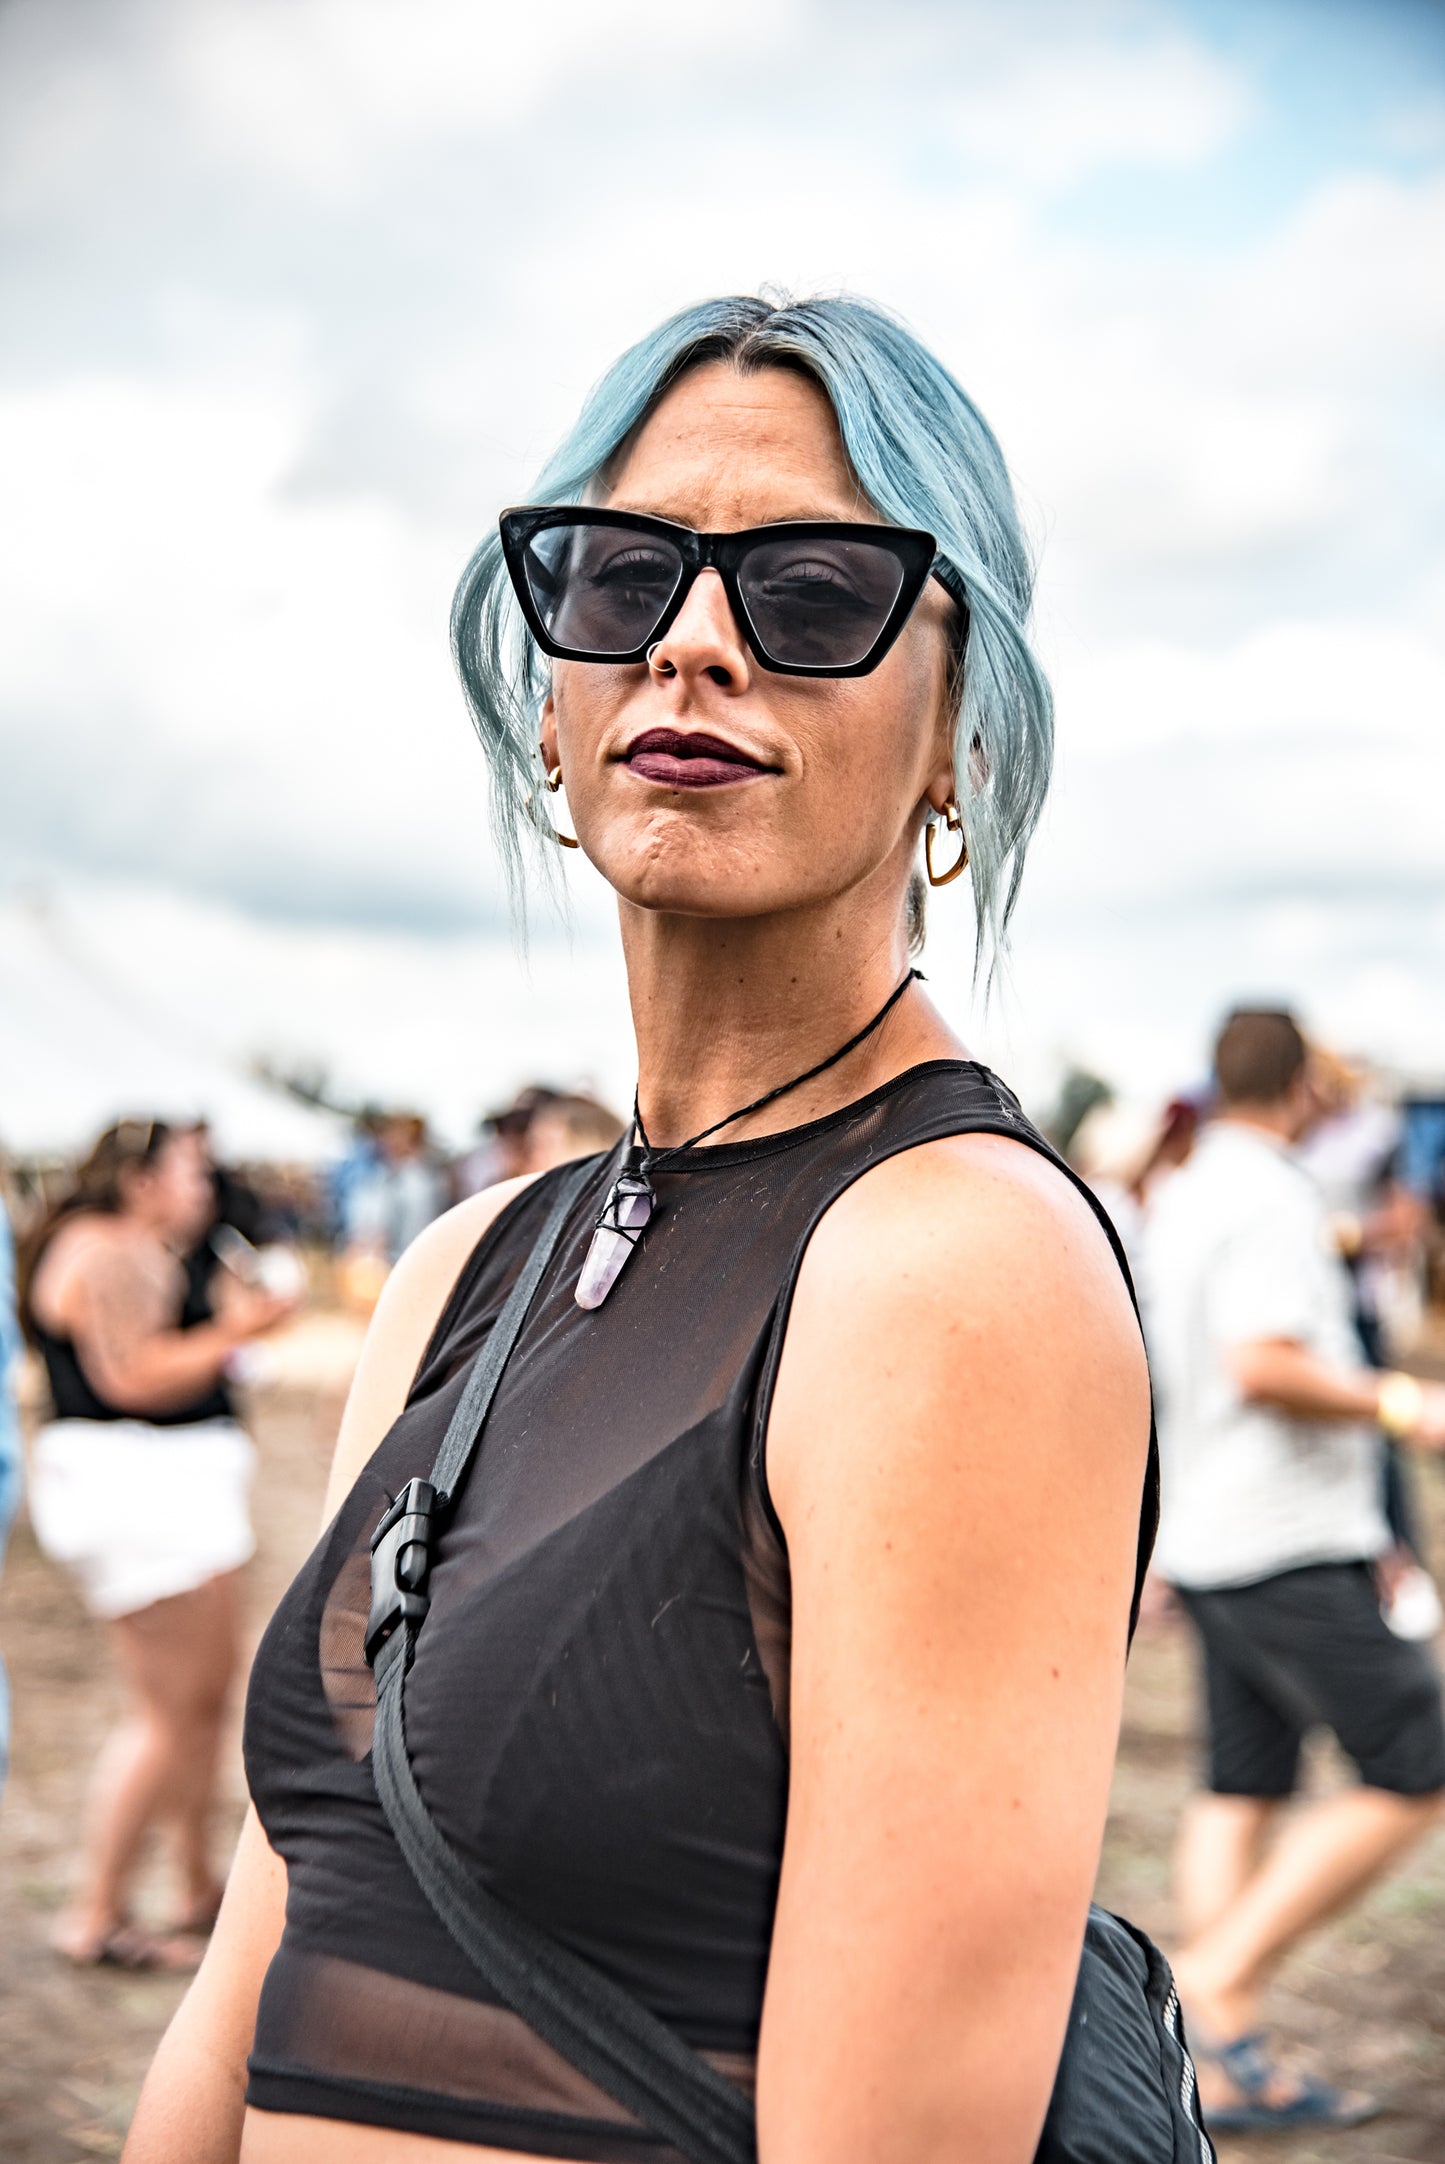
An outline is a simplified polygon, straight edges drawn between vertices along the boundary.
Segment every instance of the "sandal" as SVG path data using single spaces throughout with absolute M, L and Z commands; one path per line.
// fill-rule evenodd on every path
M 1350 2128 L 1368 2121 L 1383 2109 L 1379 2101 L 1363 2093 L 1346 2091 L 1308 2078 L 1283 2077 L 1266 2054 L 1264 2032 L 1256 2030 L 1223 2045 L 1205 2045 L 1191 2038 L 1192 2053 L 1197 2060 L 1218 2066 L 1240 2094 L 1241 2103 L 1203 2107 L 1209 2131 L 1240 2132 L 1315 2126 Z M 1268 2093 L 1284 2078 L 1291 2083 L 1292 2093 L 1281 2101 L 1272 2101 Z
M 84 1945 L 70 1945 L 59 1939 L 53 1942 L 55 1951 L 74 1966 L 84 1968 L 112 1967 L 129 1972 L 192 1973 L 200 1964 L 203 1949 L 194 1935 L 153 1933 L 131 1922 L 115 1925 L 99 1939 Z

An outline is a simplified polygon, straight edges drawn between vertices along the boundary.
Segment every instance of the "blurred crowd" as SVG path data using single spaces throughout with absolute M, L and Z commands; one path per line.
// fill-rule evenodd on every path
M 1277 1966 L 1302 1937 L 1391 1868 L 1438 1820 L 1445 1802 L 1445 1709 L 1434 1643 L 1444 1622 L 1417 1485 L 1421 1461 L 1445 1452 L 1445 1388 L 1402 1364 L 1420 1354 L 1427 1296 L 1438 1283 L 1445 1128 L 1438 1102 L 1393 1101 L 1367 1069 L 1310 1044 L 1289 1012 L 1245 1007 L 1226 1017 L 1214 1045 L 1210 1090 L 1141 1115 L 1084 1075 L 1071 1077 L 1056 1114 L 1056 1137 L 1112 1213 L 1138 1285 L 1159 1439 L 1161 1514 L 1150 1582 L 1152 1617 L 1183 1614 L 1194 1641 L 1199 1673 L 1200 1781 L 1180 1818 L 1175 1857 L 1174 1975 L 1187 2013 L 1206 2114 L 1216 2132 L 1357 2124 L 1387 2107 L 1381 2098 L 1289 2071 L 1274 2058 L 1265 1992 Z M 1327 1732 L 1357 1778 L 1322 1790 L 1311 1781 L 1307 1742 Z
M 484 1116 L 475 1146 L 451 1158 L 431 1144 L 425 1120 L 416 1113 L 365 1111 L 355 1121 L 350 1147 L 324 1183 L 321 1239 L 339 1257 L 342 1295 L 354 1308 L 369 1309 L 392 1265 L 426 1225 L 454 1203 L 502 1181 L 547 1170 L 567 1160 L 611 1147 L 621 1135 L 623 1122 L 592 1095 L 533 1083 L 520 1091 L 510 1104 Z
M 323 1166 L 230 1162 L 216 1155 L 205 1119 L 192 1125 L 210 1161 L 215 1198 L 215 1220 L 186 1264 L 196 1294 L 218 1263 L 237 1271 L 284 1270 L 276 1251 L 293 1250 L 322 1265 L 334 1262 L 342 1296 L 368 1307 L 391 1265 L 427 1224 L 453 1204 L 491 1185 L 613 1146 L 624 1122 L 586 1090 L 533 1082 L 518 1091 L 508 1104 L 482 1115 L 473 1144 L 457 1152 L 439 1144 L 421 1113 L 367 1105 L 352 1118 L 349 1143 L 334 1163 Z M 0 1193 L 14 1233 L 21 1236 L 74 1186 L 75 1164 L 52 1160 L 6 1163 L 0 1154 Z
M 1308 1056 L 1309 1123 L 1292 1153 L 1322 1192 L 1337 1249 L 1352 1275 L 1364 1348 L 1374 1365 L 1413 1342 L 1427 1306 L 1445 1304 L 1445 1095 L 1405 1093 L 1365 1057 L 1348 1057 L 1313 1042 Z M 1067 1076 L 1044 1128 L 1108 1208 L 1136 1271 L 1142 1266 L 1147 1213 L 1170 1176 L 1187 1161 L 1205 1124 L 1220 1109 L 1213 1081 L 1155 1103 L 1143 1102 L 1078 1069 Z
M 1327 1242 L 1348 1287 L 1352 1340 L 1367 1368 L 1386 1372 L 1414 1354 L 1430 1311 L 1445 1307 L 1445 1098 L 1401 1092 L 1371 1062 L 1310 1042 L 1301 1084 L 1302 1098 L 1289 1158 L 1307 1177 L 1323 1211 Z M 1200 1138 L 1224 1112 L 1217 1079 L 1153 1106 L 1128 1099 L 1098 1078 L 1076 1069 L 1066 1077 L 1047 1127 L 1052 1138 L 1106 1206 L 1123 1242 L 1147 1317 L 1152 1295 L 1169 1290 L 1150 1284 L 1161 1266 L 1151 1250 L 1150 1229 L 1169 1181 L 1191 1160 Z M 1381 1434 L 1382 1482 L 1388 1523 L 1400 1556 L 1423 1561 L 1426 1544 L 1408 1465 L 1396 1443 Z
M 1163 1446 L 1165 1522 L 1145 1620 L 1185 1612 L 1200 1639 L 1207 1787 L 1184 1817 L 1177 1894 L 1189 1999 L 1206 2011 L 1199 2054 L 1219 2124 L 1272 2125 L 1293 2110 L 1327 2120 L 1362 2106 L 1339 2091 L 1284 2086 L 1256 2032 L 1260 1988 L 1284 1947 L 1414 1840 L 1445 1792 L 1445 1738 L 1433 1641 L 1443 1622 L 1415 1488 L 1418 1453 L 1445 1448 L 1445 1389 L 1401 1370 L 1429 1336 L 1431 1307 L 1445 1302 L 1445 1098 L 1400 1091 L 1370 1063 L 1307 1044 L 1290 1016 L 1243 1009 L 1224 1023 L 1209 1084 L 1147 1105 L 1082 1070 L 1067 1075 L 1044 1131 L 1109 1210 L 1139 1287 Z M 445 1151 L 416 1111 L 370 1107 L 355 1115 L 344 1152 L 324 1169 L 220 1163 L 203 1122 L 118 1121 L 77 1166 L 11 1166 L 0 1208 L 0 1555 L 22 1484 L 12 1376 L 23 1318 L 50 1405 L 31 1444 L 30 1514 L 42 1549 L 76 1576 L 93 1614 L 111 1627 L 134 1702 L 103 1763 L 75 1900 L 55 1936 L 68 1958 L 146 1968 L 189 1962 L 218 1896 L 206 1836 L 219 1714 L 237 1657 L 233 1581 L 252 1546 L 246 1495 L 254 1457 L 228 1390 L 261 1374 L 251 1346 L 309 1302 L 368 1314 L 399 1255 L 442 1211 L 489 1186 L 613 1146 L 625 1123 L 590 1093 L 535 1083 L 483 1118 L 470 1148 Z M 1264 1840 L 1275 1807 L 1292 1793 L 1303 1734 L 1330 1727 L 1362 1773 L 1361 1786 L 1304 1843 Z M 131 1876 L 146 1828 L 179 1812 L 182 1902 L 172 1931 L 141 1932 L 128 1908 Z M 207 1488 L 182 1509 L 176 1446 L 186 1437 L 185 1468 Z M 165 1609 L 176 1627 L 144 1644 L 133 1619 Z M 1264 1669 L 1250 1669 L 1271 1630 L 1278 1637 Z M 7 1725 L 0 1669 L 0 1784 Z M 127 1271 L 126 1300 L 106 1311 Z
M 128 1702 L 95 1770 L 71 1898 L 53 1928 L 54 1949 L 73 1963 L 135 1969 L 192 1968 L 221 1899 L 210 1839 L 223 1715 L 240 1655 L 239 1573 L 255 1550 L 250 1501 L 257 1457 L 234 1391 L 268 1372 L 258 1344 L 315 1298 L 368 1312 L 399 1255 L 449 1204 L 494 1183 L 611 1146 L 623 1124 L 592 1096 L 536 1084 L 482 1121 L 476 1147 L 455 1158 L 435 1148 L 418 1114 L 368 1109 L 355 1120 L 349 1148 L 327 1173 L 218 1162 L 206 1122 L 124 1117 L 106 1128 L 76 1165 L 33 1166 L 0 1197 L 0 1555 L 24 1485 L 37 1545 L 73 1579 L 88 1610 L 108 1632 Z M 134 1879 L 150 1833 L 169 1831 L 178 1897 L 172 1921 L 157 1931 L 138 1922 L 132 1905 Z M 38 1391 L 24 1483 L 16 1386 L 23 1330 Z M 9 1703 L 0 1665 L 0 1790 L 8 1769 Z

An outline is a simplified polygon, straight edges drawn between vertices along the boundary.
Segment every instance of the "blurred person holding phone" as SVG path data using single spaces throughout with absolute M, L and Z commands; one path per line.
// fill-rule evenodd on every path
M 207 1846 L 221 1719 L 237 1656 L 237 1573 L 254 1549 L 247 1504 L 255 1453 L 234 1412 L 227 1379 L 244 1347 L 292 1313 L 296 1303 L 222 1272 L 215 1277 L 215 1314 L 188 1309 L 185 1257 L 212 1220 L 215 1200 L 209 1161 L 201 1134 L 157 1120 L 125 1120 L 103 1132 L 79 1170 L 73 1192 L 48 1212 L 22 1250 L 21 1322 L 46 1367 L 53 1415 L 36 1437 L 32 1455 L 30 1513 L 41 1549 L 73 1576 L 90 1612 L 105 1623 L 131 1701 L 125 1718 L 104 1747 L 92 1786 L 77 1889 L 55 1932 L 55 1947 L 75 1963 L 137 1968 L 194 1967 L 220 1898 Z M 173 1929 L 149 1932 L 130 1915 L 129 1895 L 144 1835 L 161 1820 L 173 1823 L 182 1899 Z

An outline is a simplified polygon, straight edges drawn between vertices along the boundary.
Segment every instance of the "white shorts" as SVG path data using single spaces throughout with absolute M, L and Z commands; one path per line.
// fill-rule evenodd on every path
M 162 1428 L 134 1418 L 109 1422 L 70 1419 L 42 1427 L 32 1446 L 28 1501 L 31 1520 L 41 1551 L 74 1575 L 89 1611 L 102 1618 L 121 1617 L 188 1590 L 245 1563 L 256 1548 L 247 1507 L 255 1460 L 254 1445 L 235 1421 L 224 1419 Z

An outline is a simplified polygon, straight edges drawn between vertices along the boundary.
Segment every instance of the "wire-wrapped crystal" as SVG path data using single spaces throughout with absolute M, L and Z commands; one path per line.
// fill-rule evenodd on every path
M 634 1149 L 610 1190 L 600 1213 L 575 1291 L 575 1304 L 584 1309 L 597 1309 L 607 1297 L 653 1213 L 657 1201 L 649 1179 L 640 1166 L 639 1153 Z

